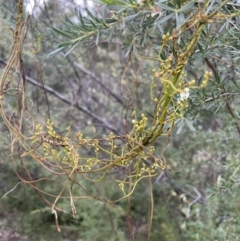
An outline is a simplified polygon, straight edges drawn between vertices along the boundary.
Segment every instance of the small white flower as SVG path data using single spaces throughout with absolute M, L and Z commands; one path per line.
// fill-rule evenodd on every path
M 136 0 L 136 3 L 140 5 L 141 6 L 142 6 L 145 0 Z
M 190 95 L 190 91 L 189 88 L 185 88 L 180 94 L 180 96 L 179 100 L 182 101 L 188 99 L 189 95 Z

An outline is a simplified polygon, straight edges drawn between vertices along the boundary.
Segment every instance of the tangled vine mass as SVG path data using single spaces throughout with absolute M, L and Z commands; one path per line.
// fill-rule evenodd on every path
M 38 123 L 36 116 L 32 116 L 26 106 L 26 89 L 25 69 L 23 57 L 26 47 L 25 43 L 27 39 L 30 16 L 24 17 L 24 0 L 19 0 L 15 28 L 13 32 L 13 48 L 7 64 L 1 77 L 0 88 L 0 114 L 10 133 L 10 144 L 7 148 L 11 154 L 13 166 L 16 166 L 16 152 L 26 172 L 28 178 L 24 178 L 16 171 L 21 181 L 32 186 L 43 200 L 51 207 L 57 217 L 57 211 L 65 211 L 57 206 L 58 199 L 69 198 L 73 216 L 76 212 L 74 201 L 82 198 L 73 195 L 73 187 L 77 186 L 84 190 L 88 198 L 98 199 L 104 202 L 108 201 L 92 195 L 77 181 L 77 177 L 83 178 L 95 183 L 100 181 L 113 170 L 121 172 L 120 178 L 116 179 L 123 194 L 122 199 L 132 194 L 138 182 L 145 178 L 150 179 L 169 168 L 168 162 L 164 156 L 164 152 L 169 142 L 176 121 L 184 116 L 185 111 L 188 107 L 188 101 L 191 90 L 206 88 L 208 82 L 212 75 L 210 70 L 206 70 L 199 85 L 195 79 L 188 79 L 185 69 L 203 34 L 204 29 L 208 24 L 218 23 L 237 16 L 239 12 L 228 15 L 220 11 L 227 1 L 222 2 L 214 11 L 206 12 L 210 1 L 205 1 L 199 7 L 197 12 L 189 13 L 189 18 L 179 27 L 172 32 L 163 34 L 159 43 L 160 48 L 157 56 L 153 58 L 160 68 L 152 70 L 151 83 L 149 89 L 152 102 L 153 115 L 150 120 L 144 113 L 132 112 L 132 129 L 128 134 L 118 135 L 111 133 L 107 136 L 97 139 L 85 138 L 81 131 L 72 136 L 70 125 L 67 129 L 67 134 L 63 135 L 56 132 L 53 121 L 48 119 L 45 126 Z M 37 163 L 50 173 L 52 177 L 49 181 L 58 182 L 54 177 L 63 175 L 66 179 L 60 184 L 61 190 L 58 194 L 46 193 L 38 188 L 38 183 L 47 179 L 43 178 L 34 180 L 24 163 L 30 159 Z M 165 143 L 160 154 L 155 152 L 155 140 L 164 135 Z M 18 108 L 12 113 L 7 113 L 8 101 L 13 98 L 19 104 Z M 186 41 L 184 45 L 178 42 L 184 35 Z M 92 156 L 84 156 L 83 150 L 87 150 Z M 36 51 L 30 48 L 30 53 L 34 56 Z M 28 127 L 26 130 L 26 119 L 28 119 Z

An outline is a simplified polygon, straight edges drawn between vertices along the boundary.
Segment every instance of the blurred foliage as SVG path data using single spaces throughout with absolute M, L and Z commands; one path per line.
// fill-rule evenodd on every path
M 157 86 L 151 89 L 152 77 L 152 69 L 156 69 L 156 74 L 161 72 L 159 65 L 172 55 L 171 69 L 180 63 L 179 55 L 185 51 L 197 28 L 204 23 L 196 46 L 192 49 L 184 65 L 186 84 L 195 79 L 195 86 L 201 86 L 204 80 L 204 72 L 208 69 L 212 74 L 205 88 L 190 88 L 187 106 L 180 117 L 175 120 L 170 139 L 165 149 L 166 135 L 155 141 L 155 151 L 160 157 L 163 147 L 167 166 L 157 174 L 149 185 L 148 179 L 141 180 L 130 197 L 114 203 L 107 200 L 119 200 L 122 196 L 121 190 L 114 181 L 123 178 L 125 169 L 119 167 L 113 168 L 99 183 L 92 183 L 79 176 L 73 181 L 79 184 L 71 190 L 77 197 L 74 204 L 77 211 L 75 218 L 71 217 L 72 207 L 69 203 L 69 193 L 64 190 L 56 206 L 67 213 L 58 213 L 58 221 L 62 232 L 54 235 L 61 240 L 160 240 L 239 240 L 239 202 L 238 198 L 239 172 L 239 148 L 238 141 L 240 132 L 239 119 L 239 3 L 232 1 L 133 1 L 121 0 L 119 1 L 98 1 L 99 5 L 90 5 L 86 8 L 71 1 L 49 1 L 35 10 L 30 20 L 22 55 L 25 66 L 26 75 L 37 82 L 27 79 L 25 98 L 27 114 L 23 119 L 24 134 L 29 137 L 33 135 L 36 123 L 45 128 L 49 116 L 59 137 L 66 136 L 66 127 L 71 126 L 70 137 L 80 130 L 85 139 L 108 138 L 110 131 L 123 136 L 132 130 L 132 110 L 136 111 L 136 120 L 140 120 L 142 112 L 150 121 L 154 121 L 154 106 L 151 95 L 159 97 L 163 92 L 163 82 L 156 80 Z M 7 222 L 3 224 L 6 230 L 12 221 L 6 216 L 16 219 L 16 223 L 21 223 L 22 238 L 34 240 L 51 240 L 51 233 L 56 231 L 55 217 L 50 208 L 46 208 L 38 193 L 22 182 L 41 180 L 36 184 L 43 197 L 54 203 L 66 179 L 62 176 L 55 177 L 30 156 L 25 157 L 24 165 L 17 151 L 11 152 L 9 145 L 12 136 L 3 122 L 0 123 L 2 150 L 0 164 L 1 217 Z M 12 31 L 15 27 L 17 8 L 16 1 L 1 1 L 1 9 L 0 26 L 3 40 L 0 44 L 0 74 L 7 63 L 11 50 L 10 43 L 14 44 L 14 37 Z M 18 120 L 18 103 L 15 97 L 18 81 L 17 77 L 4 102 L 4 109 L 9 119 Z M 94 149 L 81 148 L 81 156 L 91 157 Z M 164 46 L 163 41 L 168 32 L 176 44 L 170 41 Z M 180 93 L 175 94 L 171 108 L 181 99 Z M 92 173 L 87 178 L 97 178 L 98 174 Z M 61 142 L 58 143 L 52 148 L 58 150 Z M 120 139 L 116 144 L 120 146 L 124 143 Z M 40 85 L 44 82 L 45 90 Z M 13 223 L 12 228 L 18 227 Z

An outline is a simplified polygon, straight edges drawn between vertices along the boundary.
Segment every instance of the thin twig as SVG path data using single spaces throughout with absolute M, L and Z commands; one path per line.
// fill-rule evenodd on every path
M 121 104 L 123 104 L 123 100 L 120 98 L 105 85 L 100 78 L 99 78 L 94 74 L 90 71 L 88 70 L 78 63 L 74 62 L 74 66 L 75 66 L 83 72 L 92 78 L 102 87 L 107 90 L 108 93 L 113 97 Z
M 2 199 L 10 193 L 15 190 L 18 185 L 21 184 L 22 184 L 22 182 L 18 182 L 15 186 L 1 197 L 1 199 Z
M 77 103 L 73 104 L 72 101 L 66 98 L 60 93 L 54 89 L 40 82 L 39 82 L 28 76 L 25 77 L 25 78 L 28 82 L 45 90 L 49 93 L 50 93 L 62 101 L 72 106 L 88 115 L 94 119 L 98 120 L 99 122 L 103 124 L 104 127 L 110 130 L 114 133 L 118 135 L 119 133 L 117 130 L 108 123 L 92 112 L 87 109 L 83 107 L 78 105 Z M 0 63 L 5 65 L 7 64 L 4 60 L 0 59 Z

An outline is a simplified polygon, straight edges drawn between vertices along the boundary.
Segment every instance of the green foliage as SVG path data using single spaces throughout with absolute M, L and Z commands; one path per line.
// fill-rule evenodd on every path
M 21 181 L 30 184 L 50 208 L 45 209 L 35 201 L 36 195 L 28 201 L 36 203 L 26 220 L 33 221 L 38 213 L 40 222 L 51 217 L 53 222 L 58 221 L 62 230 L 79 227 L 82 240 L 135 240 L 186 240 L 234 240 L 238 238 L 239 209 L 237 191 L 239 179 L 238 153 L 239 117 L 239 40 L 239 4 L 226 1 L 130 1 L 122 0 L 117 1 L 101 1 L 101 12 L 91 8 L 79 9 L 72 13 L 67 13 L 62 23 L 55 20 L 51 29 L 42 21 L 33 21 L 32 36 L 27 36 L 27 21 L 21 23 L 20 18 L 23 14 L 19 6 L 16 27 L 12 36 L 14 48 L 1 78 L 1 116 L 12 137 L 10 147 L 13 169 Z M 22 60 L 36 70 L 27 71 L 32 76 L 43 76 L 35 57 L 39 52 L 39 63 L 47 63 L 44 67 L 46 89 L 41 91 L 28 87 L 27 92 L 19 83 L 24 80 Z M 8 204 L 22 210 L 22 203 L 10 198 L 11 193 L 3 198 Z M 65 102 L 66 106 L 60 105 L 51 95 L 46 100 L 46 91 Z M 95 73 L 86 70 L 80 62 L 89 68 L 93 66 Z M 71 212 L 75 219 L 59 212 Z M 94 78 L 92 82 L 82 80 L 88 77 Z M 25 36 L 32 40 L 24 45 Z M 61 11 L 54 10 L 50 15 L 54 16 Z M 58 40 L 57 50 L 51 50 Z M 72 95 L 71 101 L 62 95 Z M 121 126 L 124 112 L 125 127 Z M 12 33 L 5 31 L 7 39 Z M 44 114 L 48 109 L 48 118 Z M 51 208 L 54 215 L 49 214 Z

